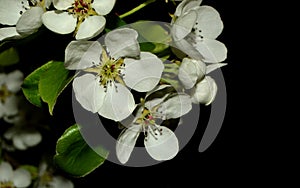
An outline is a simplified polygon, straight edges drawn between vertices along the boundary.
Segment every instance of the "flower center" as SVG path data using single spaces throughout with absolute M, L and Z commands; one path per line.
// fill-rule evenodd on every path
M 88 72 L 92 72 L 97 73 L 97 74 L 100 78 L 100 85 L 101 85 L 105 88 L 107 88 L 108 85 L 111 86 L 117 81 L 120 83 L 125 85 L 124 81 L 122 79 L 125 75 L 121 73 L 121 70 L 124 69 L 125 65 L 124 63 L 124 59 L 121 58 L 116 60 L 115 59 L 108 56 L 105 50 L 103 50 L 101 58 L 101 64 L 95 67 L 86 69 L 85 71 Z
M 143 127 L 143 131 L 145 136 L 145 140 L 147 141 L 149 134 L 155 138 L 157 141 L 158 137 L 156 136 L 161 135 L 162 135 L 162 129 L 155 123 L 155 119 L 150 110 L 145 107 L 144 108 L 140 116 L 136 121 L 136 123 L 141 124 Z
M 68 12 L 72 14 L 80 20 L 82 20 L 89 16 L 94 15 L 98 15 L 92 7 L 93 0 L 75 0 L 73 4 L 72 3 L 72 7 L 68 9 Z
M 0 184 L 0 188 L 16 188 L 13 183 L 12 181 L 1 181 Z
M 8 90 L 6 85 L 4 83 L 0 88 L 0 102 L 3 103 L 4 103 L 7 98 L 13 94 Z

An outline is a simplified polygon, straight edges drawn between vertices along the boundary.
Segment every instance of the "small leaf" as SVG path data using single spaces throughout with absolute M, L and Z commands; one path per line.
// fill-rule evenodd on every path
M 0 53 L 0 66 L 7 66 L 15 64 L 19 62 L 19 55 L 16 49 L 12 47 Z
M 74 78 L 73 76 L 70 76 L 70 71 L 66 69 L 65 70 L 64 64 L 65 63 L 61 62 L 52 61 L 49 68 L 41 75 L 38 86 L 38 90 L 42 100 L 48 104 L 50 114 L 53 115 L 53 110 L 56 103 L 58 97 L 62 92 Z
M 153 21 L 139 21 L 141 22 L 136 22 L 132 24 L 131 25 L 132 28 L 136 30 L 139 34 L 140 35 L 139 42 L 143 43 L 144 42 L 150 42 L 154 44 L 155 46 L 155 48 L 150 52 L 154 53 L 158 53 L 168 48 L 169 46 L 168 44 L 171 39 L 170 40 L 170 35 L 167 30 L 163 28 L 163 26 Z
M 55 163 L 63 170 L 69 174 L 75 177 L 83 177 L 90 173 L 103 164 L 108 155 L 108 151 L 107 151 L 101 147 L 97 147 L 97 153 L 89 147 L 81 135 L 79 126 L 75 124 L 67 129 L 62 136 L 58 139 L 56 147 L 56 154 L 54 158 Z
M 52 65 L 52 61 L 50 61 L 37 69 L 34 71 L 24 79 L 24 81 L 22 85 L 22 90 L 24 94 L 28 101 L 35 105 L 39 107 L 42 107 L 42 102 L 38 87 L 41 75 L 47 71 L 51 66 Z

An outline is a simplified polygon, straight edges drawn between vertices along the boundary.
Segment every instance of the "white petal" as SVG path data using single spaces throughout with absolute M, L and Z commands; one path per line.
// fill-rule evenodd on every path
M 3 135 L 5 139 L 9 140 L 13 140 L 12 139 L 15 134 L 17 134 L 18 130 L 19 129 L 15 126 L 10 128 L 3 134 L 5 135 Z
M 179 68 L 178 78 L 183 84 L 186 89 L 190 89 L 191 88 L 196 84 L 197 80 L 198 80 L 202 79 L 205 75 L 206 71 L 206 65 L 200 60 L 196 60 L 188 58 L 184 58 Z
M 65 67 L 70 70 L 82 70 L 91 67 L 95 64 L 99 64 L 100 62 L 100 58 L 102 51 L 102 47 L 98 41 L 71 41 L 66 48 L 65 53 Z
M 49 183 L 55 188 L 74 188 L 74 184 L 69 180 L 61 176 L 54 176 L 52 180 L 53 181 Z
M 196 21 L 197 15 L 198 14 L 194 11 L 192 11 L 187 14 L 183 16 L 178 18 L 172 26 L 171 29 L 171 34 L 174 41 L 182 40 L 185 37 L 191 32 L 193 27 L 194 27 Z
M 21 131 L 20 136 L 26 146 L 31 147 L 35 146 L 41 142 L 42 138 L 42 137 L 41 133 L 37 131 L 32 131 L 34 130 L 30 131 L 29 130 L 27 131 L 22 132 Z
M 206 76 L 205 79 L 204 79 L 196 85 L 195 89 L 192 94 L 192 101 L 195 103 L 199 103 L 207 105 L 211 104 L 215 98 L 217 93 L 217 86 L 214 80 L 210 76 Z
M 183 0 L 176 8 L 176 10 L 174 14 L 176 16 L 180 16 L 184 14 L 185 13 L 186 13 L 191 9 L 195 8 L 195 7 L 200 5 L 202 1 L 203 0 Z
M 197 19 L 197 23 L 196 27 L 201 30 L 201 35 L 205 38 L 215 39 L 216 37 L 220 35 L 223 29 L 223 24 L 220 16 L 218 12 L 213 7 L 207 6 L 200 6 L 197 10 L 197 15 L 198 13 Z
M 42 18 L 41 18 L 44 11 L 41 7 L 33 7 L 31 8 L 22 14 L 16 25 L 17 32 L 22 35 L 26 36 L 31 34 L 37 31 L 42 25 Z
M 160 127 L 161 131 L 162 130 L 161 134 L 157 133 L 156 138 L 151 134 L 148 134 L 148 136 L 146 140 L 145 138 L 144 144 L 147 151 L 152 158 L 159 161 L 164 160 L 169 160 L 176 156 L 179 150 L 179 145 L 178 140 L 175 134 L 169 129 L 165 127 L 161 126 Z
M 194 46 L 192 46 L 191 42 L 186 41 L 188 40 L 183 39 L 178 41 L 173 41 L 173 46 L 176 47 L 172 49 L 176 56 L 182 59 L 183 58 L 187 55 L 192 58 L 195 59 L 200 60 L 198 59 L 203 59 L 202 55 L 199 52 Z
M 211 64 L 210 63 L 207 67 L 206 65 L 206 74 L 208 74 L 213 71 L 226 65 L 228 64 L 226 63 L 215 63 Z
M 117 157 L 122 164 L 125 164 L 128 160 L 133 150 L 136 143 L 136 141 L 140 133 L 141 129 L 141 125 L 136 125 L 132 124 L 128 129 L 125 129 L 123 130 L 118 138 L 116 145 L 116 153 Z
M 53 0 L 53 4 L 56 9 L 59 10 L 65 10 L 70 7 L 72 7 L 72 3 L 74 3 L 74 0 Z
M 76 26 L 77 20 L 77 19 L 73 17 L 73 16 L 66 12 L 52 11 L 47 11 L 47 12 L 43 14 L 42 19 L 44 25 L 50 30 L 56 33 L 61 34 L 68 34 L 74 31 Z
M 126 58 L 124 61 L 126 67 L 123 73 L 125 74 L 124 81 L 126 85 L 135 90 L 141 92 L 146 92 L 151 90 L 158 84 L 162 74 L 164 67 L 164 66 L 161 60 L 155 55 L 148 52 L 141 52 L 140 59 L 136 59 Z
M 216 40 L 210 39 L 206 39 L 202 41 L 197 43 L 195 47 L 200 53 L 203 57 L 204 58 L 203 61 L 209 63 L 216 63 L 224 61 L 227 57 L 227 50 L 226 46 L 222 43 Z
M 21 38 L 21 35 L 16 31 L 16 27 L 6 27 L 4 28 L 0 28 L 0 41 L 7 39 L 16 39 Z
M 15 148 L 19 150 L 26 150 L 27 148 L 27 147 L 24 142 L 22 138 L 21 138 L 19 134 L 17 134 L 13 136 L 12 141 Z
M 27 0 L 1 0 L 0 11 L 0 23 L 4 25 L 15 25 L 20 17 L 21 17 L 21 14 L 26 11 L 25 7 L 29 9 L 29 5 Z
M 140 49 L 139 44 L 137 40 L 138 36 L 138 34 L 135 30 L 127 28 L 122 28 L 124 29 L 117 29 L 110 32 L 106 35 L 105 40 L 105 44 L 111 56 L 117 59 L 120 57 L 138 57 L 140 54 Z
M 79 29 L 75 37 L 78 40 L 87 40 L 92 38 L 100 34 L 103 30 L 105 28 L 106 20 L 103 16 L 89 16 L 80 24 Z
M 28 187 L 31 183 L 31 176 L 29 172 L 27 170 L 19 168 L 14 171 L 14 176 L 12 180 L 14 184 L 17 188 L 23 188 Z
M 130 91 L 126 87 L 121 84 L 115 82 L 115 86 L 108 86 L 107 89 L 106 95 L 104 100 L 103 105 L 98 112 L 100 115 L 104 117 L 112 120 L 119 121 L 123 120 L 129 116 L 133 111 L 136 105 L 133 96 Z
M 0 165 L 0 182 L 10 181 L 13 177 L 13 171 L 12 167 L 9 163 L 2 161 Z
M 4 104 L 5 112 L 4 114 L 7 116 L 16 115 L 18 112 L 18 104 L 19 98 L 17 98 L 17 97 L 13 95 L 7 98 L 6 99 Z
M 49 9 L 53 0 L 44 0 L 45 8 Z
M 93 1 L 92 6 L 99 15 L 106 15 L 111 12 L 111 11 L 113 8 L 115 4 L 116 0 L 94 0 L 94 3 Z
M 202 2 L 202 0 L 190 0 L 183 8 L 182 13 L 186 13 L 191 10 L 198 8 Z
M 21 88 L 21 86 L 23 82 L 24 76 L 22 72 L 18 70 L 16 70 L 8 74 L 6 79 L 6 83 L 8 90 L 14 93 L 18 92 Z
M 145 106 L 148 110 L 149 108 L 151 112 L 153 111 L 151 110 L 157 106 L 157 105 L 161 104 L 168 95 L 167 93 L 163 98 L 156 98 L 152 100 L 148 101 L 146 101 Z
M 185 94 L 179 94 L 175 96 L 166 100 L 166 101 L 162 103 L 160 109 L 159 107 L 158 111 L 162 111 L 162 113 L 161 115 L 166 119 L 178 118 L 188 113 L 192 108 L 192 102 L 189 95 Z
M 82 107 L 91 112 L 96 113 L 101 107 L 104 101 L 104 98 L 106 94 L 104 89 L 99 83 L 99 78 L 92 74 L 84 74 L 83 76 L 77 77 L 74 79 L 73 83 L 73 87 L 76 99 L 82 106 Z

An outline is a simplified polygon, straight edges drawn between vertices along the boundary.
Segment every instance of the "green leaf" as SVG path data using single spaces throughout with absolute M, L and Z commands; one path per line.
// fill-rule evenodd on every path
M 53 116 L 53 111 L 58 97 L 62 92 L 65 89 L 75 76 L 71 76 L 69 70 L 65 69 L 63 62 L 54 61 L 50 61 L 37 69 L 27 76 L 24 81 L 22 86 L 22 90 L 24 94 L 28 101 L 37 106 L 42 107 L 43 102 L 47 103 L 49 108 L 49 113 Z
M 170 40 L 170 35 L 161 25 L 156 22 L 146 21 L 139 21 L 141 22 L 136 22 L 132 24 L 131 23 L 131 27 L 137 31 L 139 31 L 138 32 L 140 36 L 140 40 L 139 40 L 141 43 L 146 42 L 150 42 L 154 44 L 155 46 L 155 48 L 150 52 L 154 53 L 158 53 L 168 48 L 169 46 L 168 44 L 171 39 Z
M 28 101 L 35 105 L 39 107 L 42 107 L 42 102 L 41 97 L 39 91 L 39 87 L 38 89 L 40 79 L 43 74 L 49 69 L 50 69 L 53 62 L 54 61 L 50 61 L 37 69 L 34 71 L 24 79 L 24 81 L 22 85 L 22 90 L 24 94 Z
M 43 101 L 47 103 L 48 105 L 50 114 L 53 115 L 53 110 L 56 103 L 58 97 L 67 86 L 73 80 L 74 76 L 70 76 L 70 71 L 64 68 L 64 62 L 60 62 L 52 61 L 49 68 L 41 75 L 38 86 L 38 90 Z
M 19 55 L 16 49 L 12 47 L 0 53 L 0 66 L 7 66 L 15 64 L 19 62 Z
M 55 163 L 63 170 L 69 174 L 75 177 L 83 177 L 87 175 L 103 164 L 108 155 L 108 151 L 107 151 L 101 147 L 97 147 L 97 153 L 89 147 L 81 135 L 79 125 L 75 124 L 67 129 L 62 136 L 58 139 L 56 147 L 56 154 L 54 158 Z

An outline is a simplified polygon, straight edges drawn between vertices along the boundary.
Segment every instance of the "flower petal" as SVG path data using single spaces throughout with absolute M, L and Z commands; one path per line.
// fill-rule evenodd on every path
M 100 64 L 100 58 L 102 51 L 102 47 L 98 41 L 71 41 L 66 48 L 65 53 L 65 67 L 70 70 L 82 70 L 91 67 L 96 64 Z
M 103 16 L 89 16 L 80 24 L 79 28 L 75 37 L 78 40 L 88 40 L 100 34 L 103 30 L 105 28 L 106 20 Z
M 133 111 L 136 105 L 132 94 L 131 93 L 126 87 L 121 84 L 115 82 L 115 86 L 109 86 L 108 84 L 105 100 L 104 98 L 103 104 L 102 106 L 98 112 L 100 115 L 104 117 L 112 120 L 119 121 L 123 120 L 130 115 Z
M 122 28 L 124 29 L 117 29 L 110 32 L 106 35 L 105 40 L 105 44 L 111 56 L 117 59 L 120 57 L 138 57 L 140 54 L 140 48 L 139 44 L 137 40 L 138 36 L 138 34 L 135 30 L 127 28 Z
M 202 55 L 200 54 L 198 50 L 193 47 L 191 43 L 184 39 L 177 41 L 173 41 L 173 46 L 176 47 L 172 49 L 176 56 L 182 59 L 183 58 L 187 56 L 187 55 L 192 58 L 198 60 L 203 59 Z
M 4 25 L 15 25 L 20 17 L 21 17 L 22 13 L 26 11 L 26 8 L 29 8 L 29 5 L 27 0 L 1 0 L 0 13 L 0 23 Z
M 206 65 L 206 74 L 208 74 L 213 71 L 217 69 L 227 65 L 227 63 L 215 63 L 211 64 L 210 63 L 207 67 Z
M 148 52 L 141 52 L 140 59 L 136 59 L 126 58 L 124 62 L 126 66 L 124 71 L 122 72 L 125 74 L 124 81 L 126 85 L 135 90 L 141 92 L 146 92 L 152 90 L 158 83 L 161 77 L 164 67 L 164 66 L 161 60 L 155 55 Z
M 196 23 L 197 23 L 196 27 L 200 30 L 201 30 L 201 35 L 205 38 L 215 39 L 216 38 L 220 35 L 223 29 L 223 23 L 219 14 L 217 10 L 210 6 L 200 6 L 197 10 L 197 14 L 198 14 Z
M 206 76 L 202 81 L 197 84 L 193 92 L 192 93 L 192 102 L 195 103 L 199 103 L 207 105 L 211 104 L 215 98 L 217 93 L 217 86 L 214 80 L 210 76 Z
M 209 63 L 216 63 L 224 61 L 227 57 L 227 50 L 226 46 L 222 43 L 216 40 L 210 39 L 205 39 L 205 40 L 198 42 L 195 46 L 195 47 L 200 53 L 203 57 L 204 58 L 203 61 Z
M 19 98 L 14 95 L 11 96 L 7 98 L 6 98 L 5 102 L 3 106 L 4 106 L 4 111 L 5 109 L 4 115 L 9 116 L 16 115 L 18 112 L 18 104 Z
M 197 14 L 196 11 L 190 11 L 188 14 L 184 15 L 183 16 L 178 18 L 174 23 L 171 28 L 171 33 L 172 37 L 175 42 L 179 40 L 181 40 L 185 37 L 190 33 L 191 33 L 192 29 L 194 26 L 197 18 Z
M 74 31 L 76 27 L 77 19 L 73 17 L 73 16 L 66 12 L 54 11 L 47 11 L 47 12 L 43 14 L 42 19 L 44 25 L 50 30 L 56 33 L 61 34 L 68 34 Z
M 41 20 L 42 15 L 44 12 L 43 8 L 39 7 L 33 7 L 31 8 L 22 14 L 16 25 L 17 32 L 22 35 L 26 36 L 31 34 L 37 31 L 42 25 L 42 18 Z
M 20 136 L 26 146 L 31 147 L 35 146 L 41 142 L 42 138 L 42 137 L 41 133 L 35 130 L 25 130 L 27 131 L 22 131 L 20 134 Z
M 158 112 L 162 112 L 161 114 L 163 118 L 163 119 L 167 119 L 178 118 L 188 113 L 192 108 L 192 102 L 190 96 L 186 94 L 179 94 L 175 96 L 168 99 L 164 102 L 163 102 L 158 110 Z
M 124 164 L 128 161 L 131 154 L 133 150 L 142 127 L 139 125 L 132 124 L 127 130 L 127 128 L 123 130 L 118 138 L 116 145 L 116 154 L 119 161 L 123 164 Z
M 12 72 L 7 75 L 6 79 L 6 83 L 8 90 L 14 93 L 18 92 L 21 88 L 21 86 L 23 82 L 24 76 L 22 72 L 18 70 L 16 70 Z
M 192 9 L 200 5 L 202 1 L 203 0 L 183 0 L 176 8 L 174 15 L 176 16 L 180 16 Z
M 73 83 L 73 87 L 76 99 L 82 106 L 82 107 L 91 112 L 96 113 L 101 107 L 104 101 L 104 98 L 106 94 L 104 89 L 99 83 L 99 78 L 92 74 L 84 74 L 83 76 L 77 77 L 74 79 Z
M 53 0 L 44 0 L 45 8 L 49 9 Z
M 154 138 L 153 134 L 148 134 L 148 136 L 146 140 L 145 138 L 144 144 L 147 151 L 152 158 L 159 161 L 164 160 L 169 160 L 176 156 L 179 150 L 179 145 L 178 140 L 175 134 L 171 130 L 166 127 L 160 126 L 161 132 L 161 134 L 158 133 Z
M 26 150 L 27 148 L 27 147 L 22 139 L 19 134 L 18 135 L 19 131 L 17 134 L 14 135 L 12 139 L 13 145 L 16 149 L 21 150 Z
M 9 163 L 2 161 L 0 165 L 0 182 L 10 181 L 13 177 L 13 169 L 11 165 Z
M 72 3 L 74 3 L 74 0 L 53 0 L 53 4 L 56 9 L 59 10 L 65 10 L 70 7 L 72 7 Z
M 52 180 L 52 182 L 48 183 L 55 188 L 74 188 L 74 184 L 69 180 L 61 176 L 54 176 Z
M 205 76 L 206 72 L 206 65 L 200 60 L 196 60 L 188 58 L 184 58 L 179 68 L 178 78 L 183 84 L 185 88 L 185 89 L 189 89 L 193 87 L 196 84 L 197 80 L 200 80 Z
M 14 174 L 12 180 L 14 184 L 17 188 L 23 188 L 28 187 L 31 183 L 31 176 L 29 172 L 27 170 L 19 168 L 14 171 Z
M 115 4 L 116 0 L 94 0 L 94 3 L 93 1 L 92 6 L 99 15 L 106 15 L 111 12 L 111 11 L 113 8 Z
M 21 38 L 21 35 L 16 31 L 16 27 L 7 27 L 3 28 L 0 28 L 0 41 L 2 41 L 6 39 L 16 39 Z

